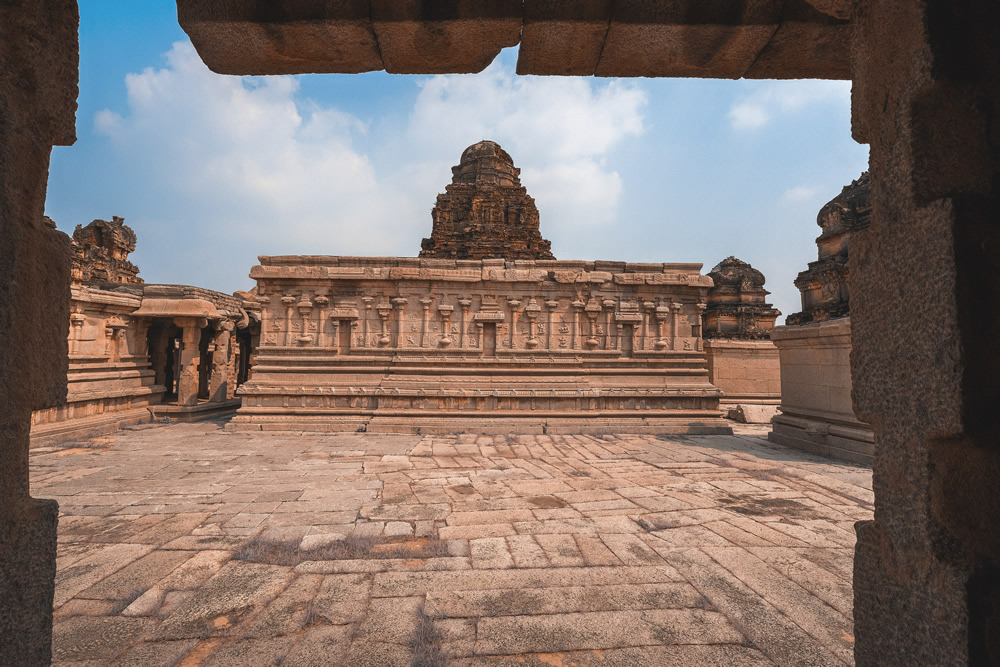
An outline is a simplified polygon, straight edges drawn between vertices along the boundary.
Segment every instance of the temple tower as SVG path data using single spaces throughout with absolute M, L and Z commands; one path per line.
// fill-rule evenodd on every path
M 516 168 L 510 155 L 493 141 L 483 140 L 472 145 L 463 152 L 459 165 L 453 167 L 453 180 L 446 188 L 446 193 L 438 195 L 436 204 L 432 211 L 433 225 L 432 236 L 422 240 L 420 257 L 458 259 L 554 259 L 550 249 L 550 242 L 542 238 L 539 229 L 539 215 L 533 198 L 529 196 L 519 180 L 520 169 Z

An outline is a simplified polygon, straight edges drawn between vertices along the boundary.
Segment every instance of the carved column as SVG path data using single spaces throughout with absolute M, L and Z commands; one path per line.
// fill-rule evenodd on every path
M 605 313 L 605 322 L 604 349 L 617 349 L 617 338 L 612 335 L 613 317 L 613 313 L 617 303 L 614 299 L 605 299 L 602 303 Z
M 397 321 L 396 342 L 396 347 L 403 347 L 404 337 L 403 339 L 405 323 L 405 306 L 408 302 L 407 298 L 400 297 L 392 298 L 392 303 L 398 311 Z
M 255 298 L 261 306 L 260 311 L 260 329 L 259 346 L 263 346 L 268 345 L 269 328 L 271 316 L 271 312 L 269 306 L 271 298 L 261 293 Z M 276 344 L 276 335 L 275 342 L 271 344 Z
M 284 346 L 291 346 L 293 342 L 292 320 L 296 299 L 294 296 L 286 295 L 281 298 L 281 302 L 285 307 L 285 327 Z
M 572 314 L 571 337 L 570 349 L 579 349 L 579 342 L 582 337 L 582 333 L 581 329 L 582 325 L 580 315 L 585 305 L 581 300 L 572 301 Z
M 547 313 L 546 336 L 546 348 L 550 350 L 552 349 L 552 342 L 553 320 L 554 314 L 560 303 L 556 300 L 548 300 L 544 303 L 549 309 Z
M 598 327 L 597 319 L 601 312 L 602 308 L 598 300 L 591 298 L 588 302 L 585 308 L 585 313 L 589 321 L 589 335 L 584 344 L 587 349 L 593 350 L 599 347 L 600 343 L 596 331 Z
M 654 347 L 658 350 L 665 350 L 669 345 L 665 339 L 665 333 L 664 329 L 665 325 L 665 321 L 670 314 L 671 310 L 670 307 L 661 305 L 655 309 L 655 316 L 657 320 L 657 340 Z M 675 345 L 672 344 L 670 346 L 672 350 Z
M 385 347 L 389 345 L 391 341 L 389 331 L 388 320 L 392 310 L 392 305 L 387 301 L 378 303 L 376 309 L 381 321 L 381 329 L 380 336 L 377 344 L 381 347 Z
M 516 309 L 520 307 L 522 302 L 516 299 L 509 299 L 507 302 L 510 308 L 511 315 L 509 335 L 509 348 L 514 350 L 515 344 L 515 340 L 516 330 L 519 311 Z
M 538 347 L 539 341 L 536 337 L 536 319 L 542 308 L 537 304 L 536 300 L 532 297 L 525 308 L 525 314 L 529 321 L 529 336 L 525 344 L 528 349 L 534 349 Z
M 650 320 L 652 316 L 652 312 L 655 311 L 656 305 L 654 302 L 646 301 L 642 303 L 642 339 L 640 349 L 644 350 L 649 348 L 650 330 Z
M 207 321 L 202 318 L 175 318 L 174 324 L 182 330 L 181 339 L 177 357 L 178 370 L 178 377 L 176 389 L 178 405 L 196 405 L 198 400 L 199 379 L 198 366 L 200 353 L 199 348 L 200 333 L 202 328 L 207 325 Z
M 209 379 L 209 401 L 226 401 L 229 391 L 230 377 L 230 340 L 235 327 L 232 321 L 221 321 L 215 335 L 211 372 Z
M 426 344 L 427 338 L 430 305 L 434 299 L 426 296 L 419 300 L 422 306 L 421 321 L 421 326 L 419 340 L 419 347 L 423 348 Z
M 679 318 L 678 320 L 679 313 L 682 307 L 682 304 L 674 302 L 669 307 L 672 315 L 671 334 L 671 344 L 670 346 L 673 351 L 677 349 L 678 334 Z
M 459 348 L 465 348 L 465 339 L 468 317 L 472 301 L 466 298 L 458 300 L 462 310 L 461 319 L 461 324 L 459 334 Z
M 370 319 L 373 306 L 374 297 L 368 296 L 363 296 L 362 300 L 365 310 L 361 326 L 362 326 L 362 347 L 367 347 L 369 344 L 369 319 Z
M 693 325 L 692 330 L 692 335 L 695 339 L 695 349 L 699 351 L 703 350 L 703 333 L 702 328 L 703 314 L 707 307 L 707 303 L 699 303 L 695 305 L 697 310 L 696 319 L 697 324 Z
M 313 308 L 313 304 L 304 293 L 296 307 L 299 312 L 301 320 L 301 329 L 300 334 L 296 340 L 297 343 L 304 346 L 314 342 L 314 337 L 308 331 L 308 326 Z
M 329 299 L 323 295 L 318 295 L 313 299 L 313 303 L 318 309 L 316 343 L 318 347 L 322 348 L 327 346 L 327 341 L 325 333 L 326 325 L 326 319 L 327 307 L 329 303 Z M 336 328 L 334 327 L 334 332 L 333 345 L 337 344 Z
M 451 333 L 451 317 L 455 307 L 451 305 L 439 304 L 438 309 L 442 319 L 443 332 L 438 344 L 443 347 L 447 347 L 452 344 Z
M 73 355 L 78 353 L 79 344 L 79 340 L 82 334 L 83 325 L 86 320 L 86 316 L 81 313 L 74 313 L 71 315 L 72 335 L 70 339 L 69 354 Z

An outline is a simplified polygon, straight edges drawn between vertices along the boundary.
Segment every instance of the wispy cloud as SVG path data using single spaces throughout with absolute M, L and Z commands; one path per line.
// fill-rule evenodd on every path
M 799 185 L 788 189 L 781 196 L 781 201 L 792 202 L 796 202 L 807 201 L 817 196 L 820 192 L 820 188 L 816 186 Z
M 811 81 L 778 81 L 763 83 L 750 83 L 752 90 L 735 101 L 728 112 L 728 116 L 732 129 L 740 131 L 755 130 L 780 117 L 797 113 L 809 106 L 820 104 L 849 104 L 850 94 L 850 82 L 839 81 L 809 80 Z

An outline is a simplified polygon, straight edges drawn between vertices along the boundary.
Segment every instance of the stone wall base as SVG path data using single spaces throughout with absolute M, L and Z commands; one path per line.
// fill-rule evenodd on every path
M 819 455 L 872 466 L 874 451 L 874 432 L 864 424 L 859 422 L 850 425 L 834 423 L 815 417 L 798 416 L 789 414 L 779 414 L 772 419 L 772 430 L 768 437 L 769 441 Z
M 43 446 L 58 440 L 73 438 L 84 438 L 111 433 L 125 426 L 151 422 L 152 416 L 148 405 L 123 411 L 109 412 L 92 416 L 42 424 L 36 424 L 31 431 L 31 447 Z
M 211 419 L 233 413 L 241 406 L 241 400 L 237 398 L 224 401 L 216 401 L 200 402 L 194 405 L 161 404 L 149 407 L 149 411 L 156 420 L 167 418 L 172 421 L 191 422 Z
M 703 414 L 665 417 L 638 416 L 631 418 L 620 416 L 581 415 L 573 417 L 519 416 L 397 414 L 379 415 L 257 415 L 239 414 L 225 426 L 228 431 L 374 432 L 383 433 L 442 434 L 475 433 L 485 435 L 536 434 L 581 434 L 596 435 L 619 434 L 638 434 L 703 435 L 732 434 L 732 427 L 713 410 Z

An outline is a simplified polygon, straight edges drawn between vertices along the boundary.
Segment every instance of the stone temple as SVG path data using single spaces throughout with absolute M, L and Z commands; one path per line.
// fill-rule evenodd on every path
M 241 388 L 243 402 L 229 428 L 260 430 L 338 430 L 458 432 L 471 427 L 482 433 L 731 432 L 719 413 L 720 390 L 710 382 L 702 338 L 702 316 L 712 279 L 700 273 L 702 264 L 555 260 L 540 233 L 538 210 L 520 182 L 511 157 L 494 142 L 482 140 L 466 149 L 445 194 L 438 196 L 431 239 L 424 239 L 420 258 L 388 257 L 262 256 L 249 275 L 256 280 L 261 317 L 260 345 L 251 377 Z

